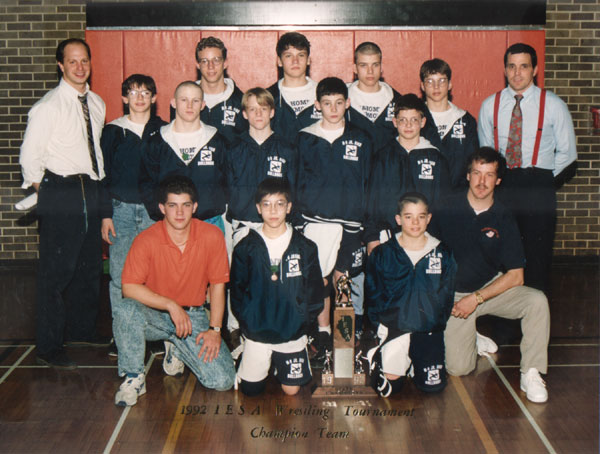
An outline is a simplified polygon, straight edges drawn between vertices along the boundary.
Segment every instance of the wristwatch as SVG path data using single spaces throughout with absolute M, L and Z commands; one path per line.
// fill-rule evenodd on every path
M 479 291 L 475 291 L 474 294 L 476 298 L 476 300 L 478 305 L 483 303 L 485 301 L 482 295 Z
M 221 332 L 221 327 L 217 326 L 209 326 L 209 329 L 219 333 Z

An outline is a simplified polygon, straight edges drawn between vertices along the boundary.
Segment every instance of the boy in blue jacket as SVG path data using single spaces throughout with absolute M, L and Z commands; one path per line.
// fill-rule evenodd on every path
M 115 354 L 122 342 L 125 325 L 132 302 L 123 298 L 121 286 L 121 274 L 126 257 L 134 238 L 153 223 L 147 212 L 138 189 L 138 179 L 144 141 L 166 124 L 162 119 L 154 114 L 157 91 L 155 82 L 152 77 L 140 74 L 133 74 L 123 81 L 121 97 L 127 114 L 118 118 L 106 125 L 102 131 L 101 144 L 104 161 L 105 177 L 102 181 L 102 237 L 109 245 L 110 272 L 111 278 L 109 289 L 113 321 L 113 333 L 117 350 L 110 350 L 111 357 Z
M 291 395 L 297 394 L 302 385 L 309 383 L 312 378 L 307 351 L 307 335 L 309 324 L 313 323 L 323 307 L 323 286 L 316 245 L 286 223 L 286 218 L 292 208 L 290 183 L 285 179 L 270 177 L 260 183 L 256 193 L 256 207 L 263 220 L 262 226 L 250 230 L 247 236 L 240 241 L 234 249 L 230 277 L 232 309 L 239 321 L 244 338 L 244 348 L 237 374 L 240 389 L 245 395 L 254 396 L 264 391 L 271 366 L 285 393 Z
M 452 254 L 448 248 L 426 232 L 427 226 L 431 219 L 426 198 L 420 193 L 408 192 L 398 202 L 398 210 L 395 219 L 402 231 L 385 243 L 374 249 L 367 263 L 365 291 L 371 320 L 378 328 L 379 345 L 368 352 L 372 385 L 383 398 L 400 391 L 411 365 L 414 373 L 413 380 L 416 387 L 425 392 L 437 392 L 443 390 L 447 383 L 445 365 L 444 330 L 453 306 L 454 282 L 457 267 Z
M 346 111 L 350 105 L 347 86 L 341 79 L 332 77 L 322 79 L 317 86 L 317 100 L 315 104 L 322 114 L 322 119 L 301 130 L 296 141 L 299 159 L 296 197 L 296 210 L 306 236 L 317 243 L 323 276 L 328 284 L 335 284 L 345 271 L 354 279 L 353 293 L 357 293 L 353 299 L 357 314 L 362 314 L 362 291 L 364 250 L 361 237 L 366 208 L 366 196 L 372 149 L 372 143 L 367 133 L 345 120 Z M 319 330 L 317 338 L 318 351 L 312 367 L 320 366 L 331 346 L 330 303 L 326 297 L 325 307 L 318 320 Z

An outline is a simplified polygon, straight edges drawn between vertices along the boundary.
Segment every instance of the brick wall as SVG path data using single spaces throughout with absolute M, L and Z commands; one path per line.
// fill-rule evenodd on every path
M 592 134 L 592 123 L 590 111 L 591 106 L 600 107 L 600 6 L 597 0 L 548 0 L 547 5 L 545 82 L 547 88 L 552 90 L 568 104 L 574 122 L 577 141 L 579 170 L 575 178 L 558 193 L 558 222 L 555 243 L 555 255 L 598 255 L 600 248 L 600 136 Z
M 59 41 L 68 37 L 83 37 L 85 26 L 85 0 L 2 0 L 0 7 L 0 260 L 36 259 L 37 255 L 37 224 L 31 216 L 13 210 L 13 204 L 26 194 L 20 187 L 21 177 L 18 161 L 19 149 L 26 123 L 27 113 L 32 104 L 56 84 L 55 50 Z M 577 176 L 558 193 L 559 217 L 554 254 L 574 256 L 600 255 L 600 136 L 592 136 L 590 106 L 600 106 L 600 8 L 596 0 L 549 0 L 547 5 L 546 52 L 545 86 L 554 91 L 568 103 L 576 128 L 579 158 L 579 170 Z
M 38 242 L 37 222 L 31 217 L 15 211 L 12 206 L 26 194 L 20 187 L 22 179 L 18 162 L 19 150 L 26 125 L 28 111 L 33 104 L 57 83 L 55 53 L 58 42 L 70 37 L 84 37 L 85 25 L 85 0 L 3 0 L 0 4 L 0 260 L 37 259 Z

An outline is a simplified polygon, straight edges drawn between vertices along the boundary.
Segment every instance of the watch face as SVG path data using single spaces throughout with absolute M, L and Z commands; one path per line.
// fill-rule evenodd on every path
M 221 331 L 221 327 L 214 327 L 210 326 L 209 328 L 217 332 L 220 332 Z

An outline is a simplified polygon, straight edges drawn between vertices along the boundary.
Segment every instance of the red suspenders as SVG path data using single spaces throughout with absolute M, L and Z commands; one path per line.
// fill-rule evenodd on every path
M 540 106 L 538 118 L 538 125 L 532 159 L 532 166 L 536 166 L 539 150 L 543 126 L 546 95 L 546 90 L 542 88 L 540 98 Z M 501 91 L 496 93 L 494 103 L 493 123 L 494 143 L 495 150 L 499 150 L 498 135 L 498 116 L 500 101 Z

